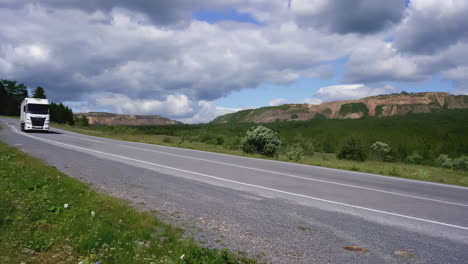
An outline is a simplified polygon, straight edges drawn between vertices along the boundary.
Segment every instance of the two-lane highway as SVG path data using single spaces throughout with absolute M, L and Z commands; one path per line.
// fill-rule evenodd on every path
M 52 129 L 55 133 L 42 134 L 19 132 L 19 120 L 0 118 L 4 129 L 0 133 L 0 138 L 10 144 L 20 144 L 25 151 L 38 156 L 74 177 L 80 178 L 130 195 L 138 192 L 140 200 L 147 201 L 147 209 L 163 209 L 169 203 L 171 209 L 181 213 L 186 222 L 194 222 L 195 227 L 222 229 L 221 241 L 230 247 L 254 253 L 265 253 L 268 259 L 273 262 L 336 263 L 468 263 L 468 188 L 310 166 L 154 145 L 92 137 L 58 129 Z M 370 249 L 365 253 L 347 252 L 342 246 L 360 246 Z M 405 250 L 412 254 L 403 256 L 394 253 L 399 250 Z M 132 186 L 142 186 L 137 190 L 132 190 Z M 110 170 L 118 168 L 119 173 Z

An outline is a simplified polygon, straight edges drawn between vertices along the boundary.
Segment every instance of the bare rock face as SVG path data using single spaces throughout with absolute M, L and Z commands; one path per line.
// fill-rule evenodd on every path
M 368 97 L 357 100 L 336 101 L 323 103 L 319 105 L 301 104 L 295 104 L 283 105 L 275 107 L 264 107 L 256 109 L 245 110 L 230 114 L 225 115 L 218 117 L 211 122 L 216 123 L 232 123 L 241 122 L 264 123 L 280 121 L 308 120 L 320 116 L 333 119 L 356 119 L 368 116 L 374 116 L 381 117 L 399 115 L 404 115 L 414 113 L 430 113 L 434 111 L 441 111 L 449 109 L 461 109 L 468 108 L 468 96 L 464 95 L 452 95 L 447 93 L 437 92 L 427 92 L 425 93 L 407 93 L 383 95 Z
M 75 114 L 75 118 L 80 118 L 84 115 L 88 118 L 89 124 L 94 125 L 166 125 L 183 124 L 177 121 L 165 118 L 158 115 L 125 115 L 109 113 L 95 112 L 91 112 L 89 113 L 81 113 Z

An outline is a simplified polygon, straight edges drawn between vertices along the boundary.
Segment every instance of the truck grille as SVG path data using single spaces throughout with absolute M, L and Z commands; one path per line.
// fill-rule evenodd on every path
M 32 126 L 40 126 L 40 127 L 44 126 L 44 123 L 46 118 L 41 118 L 31 117 Z

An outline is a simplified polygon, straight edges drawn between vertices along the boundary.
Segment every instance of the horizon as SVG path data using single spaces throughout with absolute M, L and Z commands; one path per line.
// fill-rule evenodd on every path
M 117 3 L 105 0 L 61 3 L 54 0 L 0 1 L 0 24 L 4 30 L 0 34 L 0 78 L 14 80 L 25 84 L 31 90 L 38 86 L 44 87 L 50 100 L 67 104 L 77 113 L 98 112 L 138 115 L 157 115 L 186 123 L 206 123 L 221 115 L 247 109 L 288 104 L 319 104 L 324 102 L 359 99 L 371 96 L 405 92 L 443 92 L 468 95 L 468 33 L 468 2 L 461 0 L 440 1 L 430 0 L 373 1 L 357 0 L 347 2 L 318 0 L 262 1 L 233 0 L 228 3 L 206 0 L 193 2 L 173 1 L 169 3 L 121 1 Z

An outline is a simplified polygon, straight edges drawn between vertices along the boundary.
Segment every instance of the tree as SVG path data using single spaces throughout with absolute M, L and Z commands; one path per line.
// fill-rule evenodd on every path
M 20 104 L 24 98 L 28 97 L 28 92 L 27 87 L 23 84 L 19 84 L 15 81 L 5 80 L 0 80 L 0 102 L 3 102 L 0 105 L 0 113 L 6 115 L 19 116 L 20 112 Z
M 4 86 L 3 82 L 0 82 L 0 115 L 5 115 L 6 113 L 6 107 L 8 100 L 8 94 Z
M 87 117 L 85 117 L 87 116 L 83 114 L 80 119 L 79 117 L 77 121 L 78 125 L 78 126 L 82 127 L 86 127 L 89 126 L 89 121 Z
M 354 138 L 349 138 L 349 139 L 345 141 L 340 151 L 337 156 L 338 159 L 354 160 L 359 161 L 364 161 L 367 157 L 366 153 L 360 141 Z
M 277 133 L 272 130 L 262 126 L 258 126 L 256 127 L 252 127 L 251 130 L 247 131 L 246 136 L 242 139 L 241 144 L 242 151 L 246 153 L 257 154 L 264 155 L 270 157 L 278 156 L 278 152 L 281 142 L 278 137 Z
M 74 125 L 74 120 L 73 111 L 68 107 L 62 104 L 63 103 L 57 104 L 53 102 L 50 105 L 50 117 L 52 122 Z
M 45 92 L 44 88 L 43 88 L 40 86 L 38 86 L 33 92 L 33 98 L 45 99 L 47 98 Z

